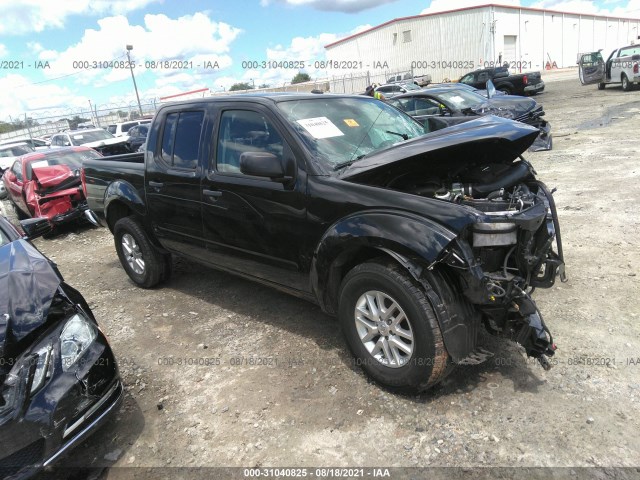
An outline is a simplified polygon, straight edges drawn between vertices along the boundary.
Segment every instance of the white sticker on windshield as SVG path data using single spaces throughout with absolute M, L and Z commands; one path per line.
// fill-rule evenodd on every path
M 84 138 L 83 135 L 74 135 L 73 138 L 75 140 L 82 140 Z
M 47 161 L 45 160 L 41 161 L 38 161 L 34 162 L 31 164 L 32 168 L 35 168 L 46 167 L 49 165 Z
M 320 139 L 345 135 L 338 128 L 338 127 L 325 117 L 315 117 L 317 118 L 312 118 L 297 120 L 297 122 L 315 138 Z
M 464 98 L 459 96 L 452 96 L 454 97 L 450 97 L 450 101 L 456 104 L 460 104 L 464 102 Z

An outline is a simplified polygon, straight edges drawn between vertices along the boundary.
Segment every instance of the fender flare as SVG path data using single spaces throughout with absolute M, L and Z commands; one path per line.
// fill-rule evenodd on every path
M 324 311 L 331 314 L 335 313 L 337 302 L 336 292 L 341 278 L 336 278 L 343 267 L 351 262 L 358 251 L 367 249 L 379 250 L 382 255 L 388 250 L 404 257 L 418 259 L 422 262 L 428 264 L 435 262 L 440 254 L 457 235 L 439 224 L 428 219 L 404 211 L 373 210 L 365 212 L 359 212 L 340 219 L 328 228 L 318 243 L 313 256 L 310 273 L 312 290 L 318 303 Z
M 114 202 L 121 203 L 130 209 L 136 216 L 144 217 L 146 212 L 146 207 L 141 196 L 139 191 L 128 182 L 119 180 L 110 183 L 105 191 L 104 198 L 104 208 L 105 218 L 111 230 L 113 229 L 112 223 L 109 219 L 109 211 Z
M 443 336 L 444 345 L 455 364 L 470 355 L 476 348 L 478 332 L 481 323 L 479 314 L 460 292 L 456 292 L 452 280 L 443 273 L 430 269 L 450 243 L 457 237 L 455 233 L 430 220 L 401 212 L 369 212 L 344 218 L 330 227 L 322 238 L 315 252 L 312 264 L 311 275 L 312 288 L 322 309 L 333 315 L 337 310 L 337 297 L 335 292 L 340 288 L 335 276 L 358 249 L 365 248 L 376 250 L 397 262 L 421 285 L 434 311 Z

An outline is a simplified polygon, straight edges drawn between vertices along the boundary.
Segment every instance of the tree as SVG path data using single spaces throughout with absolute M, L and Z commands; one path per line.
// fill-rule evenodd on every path
M 301 83 L 310 81 L 311 77 L 307 74 L 306 73 L 298 72 L 293 78 L 291 82 L 293 84 Z
M 261 84 L 260 83 L 259 88 L 269 88 L 270 86 L 271 85 L 264 83 L 266 84 Z
M 239 83 L 234 84 L 229 88 L 229 92 L 230 91 L 249 90 L 254 88 L 249 84 L 245 82 L 241 82 Z
M 77 115 L 72 118 L 72 119 L 68 120 L 69 122 L 69 128 L 73 130 L 77 129 L 79 123 L 82 123 L 91 121 L 90 119 L 82 117 L 81 117 Z

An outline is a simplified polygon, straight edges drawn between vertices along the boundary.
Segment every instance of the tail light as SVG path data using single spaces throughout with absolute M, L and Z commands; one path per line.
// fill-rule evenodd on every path
M 82 188 L 84 195 L 85 198 L 87 198 L 86 180 L 85 169 L 83 168 L 81 168 L 81 180 Z
M 637 63 L 635 63 L 633 67 L 633 72 L 634 74 L 638 74 L 639 72 L 639 64 Z
M 523 82 L 526 86 L 528 83 L 528 79 L 527 75 L 523 75 Z

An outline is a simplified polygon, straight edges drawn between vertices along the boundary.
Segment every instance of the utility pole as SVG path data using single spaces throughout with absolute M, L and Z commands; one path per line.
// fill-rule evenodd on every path
M 139 96 L 136 82 L 134 74 L 130 56 L 130 52 L 133 48 L 133 46 L 129 44 L 126 46 L 128 62 L 129 62 L 130 70 L 133 82 L 139 109 L 140 116 L 142 117 L 143 115 L 142 109 Z

